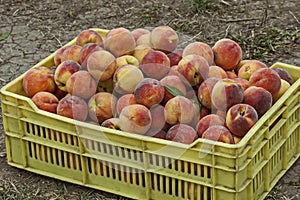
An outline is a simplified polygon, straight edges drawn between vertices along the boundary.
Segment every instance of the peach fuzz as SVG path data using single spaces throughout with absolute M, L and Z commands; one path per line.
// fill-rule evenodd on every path
M 166 138 L 168 140 L 173 141 L 185 144 L 190 144 L 194 142 L 198 137 L 197 133 L 194 128 L 188 125 L 184 124 L 177 124 L 173 126 L 167 131 Z
M 54 80 L 56 84 L 59 89 L 65 92 L 67 92 L 66 83 L 67 81 L 71 76 L 73 74 L 81 69 L 81 65 L 75 61 L 71 60 L 65 60 L 67 61 L 63 61 L 60 65 L 59 64 L 55 70 L 54 75 Z
M 37 92 L 32 98 L 33 103 L 40 109 L 46 111 L 57 114 L 56 113 L 56 111 L 59 100 L 55 95 L 49 92 L 45 92 L 41 91 L 42 92 Z
M 163 101 L 165 103 L 170 99 L 177 95 L 173 93 L 179 93 L 183 96 L 186 96 L 186 86 L 182 80 L 178 76 L 172 75 L 168 75 L 170 76 L 166 76 L 160 80 L 160 82 L 165 88 L 165 93 Z
M 281 85 L 281 79 L 277 72 L 276 72 L 270 68 L 262 68 L 257 70 L 250 76 L 249 81 L 250 86 L 255 86 L 262 87 L 267 90 L 274 96 L 279 92 Z
M 121 112 L 123 108 L 127 106 L 127 105 L 136 104 L 137 104 L 137 102 L 134 96 L 135 95 L 131 93 L 129 94 L 125 94 L 121 96 L 121 97 L 117 99 L 116 106 L 116 115 L 120 115 Z
M 129 65 L 124 65 L 118 68 L 117 69 L 114 74 L 113 76 L 113 80 L 114 92 L 118 93 L 119 94 L 124 94 L 133 93 L 137 84 L 144 79 L 144 76 L 142 72 L 138 67 L 128 64 Z
M 170 99 L 165 105 L 166 118 L 166 122 L 171 125 L 180 124 L 189 124 L 193 122 L 194 116 L 195 115 L 193 102 L 189 99 L 183 96 L 177 96 L 175 97 Z
M 80 55 L 79 55 L 80 57 L 80 61 L 82 69 L 87 70 L 87 59 L 89 56 L 90 55 L 94 52 L 99 50 L 103 50 L 103 48 L 102 48 L 98 45 L 94 43 L 88 43 L 84 45 L 80 51 Z
M 202 135 L 202 138 L 214 141 L 216 141 L 230 144 L 234 144 L 234 142 L 233 137 L 231 133 L 225 126 L 221 125 L 214 125 L 212 126 L 211 126 L 207 129 L 205 131 Z
M 243 103 L 251 105 L 256 111 L 258 115 L 258 117 L 260 117 L 266 112 L 270 109 L 273 103 L 272 96 L 270 92 L 269 92 L 265 89 L 261 87 L 253 86 L 251 86 L 245 90 L 244 93 L 244 99 Z
M 221 78 L 221 79 L 224 78 L 228 78 L 227 75 L 226 71 L 222 68 L 218 66 L 214 66 L 216 65 L 212 66 L 209 66 L 209 69 L 208 78 L 214 77 Z
M 33 97 L 37 92 L 44 91 L 52 93 L 54 93 L 56 86 L 54 79 L 54 75 L 52 71 L 48 68 L 43 66 L 40 66 L 29 69 L 24 76 L 22 81 L 22 85 L 25 92 L 28 97 Z
M 101 123 L 106 120 L 113 117 L 113 115 L 116 103 L 116 97 L 110 93 L 104 92 L 98 92 L 89 99 L 88 104 L 89 112 L 89 116 L 92 120 L 96 122 Z
M 169 26 L 165 26 L 161 25 L 163 26 L 158 26 L 153 29 L 152 30 L 150 34 L 150 39 L 151 47 L 156 50 L 158 50 L 169 53 L 175 50 L 179 42 L 179 38 L 176 31 L 172 28 Z
M 206 107 L 207 108 L 211 109 L 213 108 L 212 99 L 211 94 L 212 96 L 212 91 L 216 83 L 222 79 L 213 77 L 205 80 L 201 83 L 198 89 L 197 96 L 202 105 Z
M 73 60 L 79 63 L 80 64 L 81 64 L 80 61 L 80 52 L 82 48 L 82 46 L 74 45 L 72 46 L 70 46 L 66 48 L 63 52 L 63 53 L 61 57 L 61 62 L 68 60 Z
M 216 125 L 220 125 L 224 126 L 225 124 L 225 119 L 215 114 L 210 114 L 200 119 L 196 125 L 196 128 L 195 128 L 199 137 L 202 137 L 202 134 L 211 126 Z
M 258 69 L 265 68 L 267 68 L 267 65 L 264 63 L 258 60 L 247 60 L 243 62 L 244 63 L 240 65 L 237 75 L 238 75 L 238 77 L 248 80 L 252 74 L 252 73 Z
M 208 63 L 209 67 L 210 66 L 214 64 L 214 54 L 211 47 L 206 43 L 202 42 L 191 42 L 193 43 L 189 43 L 183 50 L 183 57 L 188 55 L 195 54 L 204 57 Z
M 225 70 L 232 70 L 238 67 L 239 64 L 242 59 L 243 53 L 241 48 L 238 43 L 230 39 L 226 38 L 222 38 L 216 42 L 212 48 L 214 55 L 214 63 L 218 66 L 222 67 Z
M 72 95 L 78 96 L 84 99 L 87 99 L 91 97 L 95 94 L 97 88 L 97 84 L 93 77 L 86 71 L 78 71 L 74 73 L 73 73 L 69 79 L 67 80 L 66 85 L 67 91 Z
M 88 43 L 93 43 L 99 46 L 101 46 L 103 43 L 103 39 L 101 35 L 97 32 L 93 30 L 89 29 L 88 29 L 81 31 L 78 35 L 76 39 L 76 45 L 83 46 Z
M 106 35 L 106 37 L 104 39 L 104 49 L 111 52 L 115 57 L 118 57 L 124 55 L 132 54 L 136 46 L 136 43 L 134 38 L 132 34 L 128 29 L 121 27 L 117 28 L 115 28 L 110 30 Z
M 140 64 L 140 68 L 147 77 L 156 79 L 158 80 L 166 76 L 169 71 L 170 67 L 170 61 L 167 55 L 161 51 L 160 51 L 154 50 L 156 51 L 151 51 L 146 54 L 143 58 Z
M 122 110 L 119 117 L 119 125 L 121 130 L 127 132 L 138 134 L 145 134 L 150 128 L 152 123 L 152 119 L 150 110 L 145 106 L 140 104 L 134 104 L 124 107 Z
M 77 96 L 70 95 L 63 98 L 59 101 L 57 108 L 57 114 L 63 116 L 81 121 L 85 121 L 87 119 L 88 113 L 88 107 L 86 102 L 81 98 Z
M 248 104 L 241 103 L 233 106 L 228 109 L 226 116 L 226 126 L 230 131 L 230 132 L 239 137 L 242 137 L 246 135 L 246 134 L 251 128 L 258 120 L 258 116 L 256 111 L 252 106 Z
M 113 55 L 109 52 L 105 50 L 98 50 L 100 51 L 96 51 L 91 54 L 90 55 L 87 60 L 87 71 L 94 77 L 96 81 L 105 81 L 113 77 L 114 74 L 116 70 L 117 69 L 115 56 Z

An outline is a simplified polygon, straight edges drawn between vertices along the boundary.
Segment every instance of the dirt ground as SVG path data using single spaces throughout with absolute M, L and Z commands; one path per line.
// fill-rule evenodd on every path
M 160 25 L 169 25 L 182 34 L 188 36 L 194 40 L 206 42 L 211 45 L 217 40 L 224 37 L 235 39 L 243 48 L 245 59 L 259 59 L 269 65 L 279 61 L 300 66 L 300 50 L 299 39 L 300 25 L 299 0 L 266 0 L 262 1 L 248 0 L 226 0 L 222 1 L 206 0 L 152 0 L 148 1 L 126 0 L 121 1 L 111 0 L 77 0 L 67 1 L 45 0 L 0 0 L 0 34 L 8 31 L 9 37 L 0 40 L 0 87 L 13 80 L 39 61 L 75 37 L 82 30 L 93 27 L 107 29 L 119 27 L 124 27 L 131 30 L 140 27 L 154 27 Z M 127 199 L 117 195 L 91 189 L 49 178 L 11 167 L 7 164 L 2 119 L 0 123 L 0 199 Z M 276 185 L 266 199 L 300 199 L 300 163 L 299 159 Z

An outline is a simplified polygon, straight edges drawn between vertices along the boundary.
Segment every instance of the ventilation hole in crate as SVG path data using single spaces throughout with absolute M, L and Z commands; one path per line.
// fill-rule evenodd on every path
M 261 194 L 262 190 L 263 192 L 264 185 L 263 170 L 259 171 L 257 175 L 254 178 L 252 182 L 253 193 L 256 194 Z
M 28 153 L 29 157 L 33 157 L 32 150 L 32 142 L 28 141 Z

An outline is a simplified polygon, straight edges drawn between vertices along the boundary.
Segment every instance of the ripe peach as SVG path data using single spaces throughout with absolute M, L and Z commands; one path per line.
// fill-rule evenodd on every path
M 167 55 L 161 51 L 154 50 L 156 51 L 151 51 L 146 54 L 143 58 L 140 64 L 140 68 L 147 77 L 151 78 L 158 79 L 158 80 L 164 77 L 169 72 L 170 66 L 170 61 Z
M 249 80 L 250 77 L 252 73 L 258 69 L 263 68 L 267 68 L 267 65 L 264 63 L 258 60 L 248 60 L 244 62 L 240 66 L 238 72 L 238 77 L 248 80 Z
M 281 79 L 281 86 L 279 91 L 273 98 L 273 103 L 277 101 L 286 91 L 291 85 L 290 86 L 289 82 L 283 79 Z
M 290 73 L 286 70 L 281 68 L 271 68 L 278 73 L 281 79 L 285 80 L 286 81 L 291 85 L 294 83 L 294 80 Z
M 189 99 L 183 96 L 177 96 L 173 98 L 172 98 L 165 104 L 166 118 L 166 122 L 170 124 L 170 125 L 181 124 L 191 124 L 189 123 L 193 122 L 194 116 L 195 115 L 193 102 Z
M 104 40 L 104 49 L 108 50 L 109 51 L 116 57 L 133 53 L 134 50 L 136 46 L 136 43 L 134 38 L 132 34 L 128 29 L 121 27 L 117 28 L 115 28 L 108 31 Z
M 185 47 L 183 51 L 183 57 L 188 55 L 195 54 L 204 57 L 208 63 L 209 66 L 213 65 L 214 61 L 214 54 L 211 47 L 206 43 L 202 42 L 192 42 Z
M 89 98 L 95 94 L 97 88 L 97 84 L 93 77 L 86 71 L 78 71 L 74 73 L 73 73 L 67 81 L 66 84 L 67 91 L 72 95 L 78 96 L 84 99 L 88 99 Z
M 265 89 L 261 87 L 253 86 L 249 86 L 244 92 L 244 99 L 243 103 L 251 105 L 256 111 L 258 115 L 258 117 L 260 117 L 267 111 L 271 108 L 273 102 L 271 93 Z
M 232 79 L 234 79 L 238 77 L 236 73 L 233 71 L 225 71 L 227 75 L 227 78 Z
M 202 138 L 208 139 L 210 140 L 217 141 L 230 144 L 234 144 L 233 137 L 230 131 L 223 125 L 215 125 L 211 126 L 207 129 L 205 131 L 202 135 Z
M 101 123 L 101 126 L 104 127 L 116 130 L 120 130 L 119 122 L 119 118 L 110 118 L 108 119 L 107 119 Z
M 54 93 L 56 86 L 54 79 L 54 75 L 52 71 L 48 68 L 43 66 L 40 66 L 29 69 L 24 76 L 22 81 L 22 85 L 25 92 L 28 97 L 33 97 L 37 92 L 44 91 L 52 93 Z
M 131 31 L 131 32 L 135 40 L 135 41 L 141 36 L 145 34 L 150 34 L 150 31 L 148 29 L 142 28 L 137 28 Z
M 190 55 L 184 56 L 178 64 L 178 68 L 177 69 L 184 78 L 189 82 L 190 86 L 195 87 L 199 87 L 199 86 L 203 80 L 204 80 L 208 77 L 209 67 L 209 66 L 206 60 L 201 56 L 192 54 L 193 55 Z
M 175 50 L 167 54 L 167 55 L 169 58 L 170 62 L 170 66 L 178 65 L 179 61 L 181 60 L 183 56 L 182 57 L 183 53 L 183 49 L 175 49 Z
M 238 65 L 240 62 L 242 58 L 242 54 L 243 54 L 241 47 L 240 48 L 239 44 L 232 40 L 227 38 L 224 38 L 217 41 L 212 48 L 214 55 L 214 61 L 216 65 L 221 67 L 225 70 L 232 70 L 238 67 Z
M 64 46 L 60 48 L 55 52 L 54 59 L 54 65 L 57 66 L 61 63 L 61 58 L 63 53 L 65 49 L 69 47 L 70 46 Z
M 228 78 L 227 75 L 226 71 L 222 68 L 218 66 L 214 66 L 216 65 L 213 66 L 209 66 L 209 69 L 208 78 L 213 77 L 217 77 L 222 79 L 223 78 Z
M 117 67 L 120 67 L 124 65 L 128 64 L 139 67 L 139 62 L 137 58 L 131 55 L 124 55 L 116 58 L 116 63 Z
M 179 93 L 183 96 L 186 96 L 186 86 L 182 80 L 178 76 L 172 75 L 168 75 L 170 76 L 166 76 L 160 80 L 160 82 L 165 88 L 165 95 L 163 101 L 165 103 L 170 99 L 174 97 L 175 96 L 177 96 L 173 94 L 175 93 Z
M 166 139 L 166 131 L 162 130 L 157 131 L 156 133 L 150 132 L 148 132 L 144 135 L 150 136 L 155 138 Z
M 238 104 L 234 105 L 228 109 L 226 116 L 226 125 L 229 130 L 235 135 L 239 137 L 243 137 L 258 120 L 258 116 L 256 110 L 251 105 L 243 103 Z
M 87 70 L 87 60 L 88 56 L 94 52 L 99 50 L 103 50 L 103 48 L 102 48 L 98 45 L 94 43 L 88 43 L 84 45 L 80 51 L 80 61 L 82 69 Z
M 68 93 L 69 92 L 65 91 L 62 90 L 58 87 L 57 86 L 53 94 L 60 100 L 61 99 L 67 95 Z
M 195 128 L 199 137 L 202 137 L 202 135 L 210 126 L 217 125 L 225 125 L 225 119 L 215 114 L 210 114 L 200 119 L 196 125 L 196 128 Z
M 80 64 L 81 64 L 80 61 L 80 52 L 82 48 L 83 47 L 76 45 L 72 45 L 74 46 L 70 46 L 64 50 L 62 55 L 61 58 L 61 62 L 68 60 L 73 60 L 79 63 Z
M 116 97 L 110 93 L 104 92 L 98 92 L 89 99 L 88 104 L 89 112 L 89 116 L 92 120 L 96 122 L 101 123 L 106 120 L 113 117 L 113 115 L 116 103 Z
M 63 91 L 67 92 L 66 84 L 67 80 L 71 77 L 71 75 L 80 70 L 81 68 L 80 64 L 73 60 L 67 60 L 60 63 L 55 70 L 54 75 L 54 80 L 58 88 Z
M 237 82 L 231 79 L 225 78 L 227 79 L 220 79 L 214 86 L 211 94 L 211 98 L 213 106 L 217 109 L 222 111 L 226 111 L 227 109 L 235 104 L 240 103 L 243 101 L 244 97 L 244 91 L 241 85 Z
M 216 83 L 220 80 L 221 80 L 220 78 L 212 77 L 203 81 L 200 85 L 198 89 L 197 96 L 202 105 L 206 107 L 207 108 L 212 109 L 212 99 L 211 94 L 212 96 L 212 91 Z
M 165 126 L 166 122 L 166 115 L 165 110 L 163 106 L 159 104 L 157 104 L 152 106 L 151 105 L 150 109 L 152 121 L 151 126 L 147 132 L 146 135 L 153 136 L 160 132 Z
M 76 39 L 76 45 L 83 46 L 88 43 L 93 43 L 99 46 L 101 46 L 103 43 L 103 39 L 101 35 L 97 32 L 93 30 L 89 29 L 87 29 L 80 32 Z
M 59 101 L 57 97 L 53 94 L 49 92 L 45 92 L 41 91 L 42 92 L 37 92 L 32 98 L 32 100 L 37 107 L 42 110 L 44 110 L 52 113 L 56 113 L 57 106 Z
M 175 50 L 179 42 L 179 38 L 175 30 L 172 28 L 168 26 L 158 26 L 151 30 L 150 40 L 151 44 L 151 45 L 153 49 L 158 50 L 165 52 L 171 52 Z
M 245 90 L 250 86 L 249 81 L 243 78 L 236 77 L 238 78 L 233 78 L 233 80 L 239 83 L 240 83 L 244 90 Z
M 150 110 L 145 106 L 140 104 L 134 104 L 124 107 L 122 110 L 119 117 L 119 125 L 122 131 L 124 131 L 139 134 L 145 134 L 149 129 L 151 127 L 152 119 Z
M 143 44 L 141 45 L 137 45 L 132 55 L 136 58 L 137 58 L 139 62 L 140 64 L 142 60 L 145 55 L 151 51 L 154 51 L 151 47 Z
M 176 124 L 169 129 L 166 135 L 166 139 L 169 140 L 186 144 L 190 144 L 194 142 L 198 137 L 197 133 L 194 128 L 186 124 Z
M 59 101 L 57 108 L 57 114 L 63 116 L 81 121 L 85 121 L 87 119 L 88 113 L 88 107 L 86 102 L 81 98 L 77 96 L 70 95 L 63 98 Z
M 150 38 L 151 34 L 149 33 L 147 33 L 142 35 L 136 40 L 136 44 L 137 46 L 141 45 L 145 45 L 148 46 L 152 48 L 151 45 Z
M 144 105 L 149 108 L 154 105 L 157 104 L 161 103 L 164 97 L 165 93 L 165 89 L 163 85 L 158 80 L 151 78 L 145 78 L 137 84 L 134 90 L 134 96 L 137 102 L 140 104 Z
M 199 120 L 207 115 L 211 114 L 211 109 L 206 108 L 205 106 L 201 106 L 200 112 L 199 115 Z
M 238 144 L 242 139 L 242 137 L 239 137 L 233 134 L 233 136 L 234 144 Z
M 265 88 L 267 90 L 274 96 L 279 92 L 281 85 L 281 79 L 277 72 L 276 72 L 270 68 L 262 68 L 257 70 L 250 76 L 249 81 L 250 86 L 256 86 Z
M 144 79 L 144 76 L 142 72 L 138 67 L 128 64 L 129 65 L 124 65 L 118 68 L 117 69 L 114 74 L 113 76 L 114 92 L 116 92 L 120 94 L 124 94 L 133 93 L 135 88 L 138 83 Z
M 113 75 L 117 67 L 116 64 L 116 60 L 114 56 L 109 52 L 105 50 L 98 50 L 100 51 L 96 51 L 91 54 L 90 55 L 87 60 L 87 69 L 90 74 L 94 77 L 96 81 L 105 81 L 111 78 L 112 78 Z
M 123 108 L 127 106 L 127 105 L 136 104 L 137 104 L 137 102 L 134 96 L 135 95 L 131 93 L 129 94 L 125 94 L 120 97 L 117 101 L 116 106 L 116 114 L 119 115 L 120 115 L 121 112 Z

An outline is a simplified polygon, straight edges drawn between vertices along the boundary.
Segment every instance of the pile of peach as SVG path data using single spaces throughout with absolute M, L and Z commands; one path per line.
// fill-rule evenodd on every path
M 101 125 L 108 128 L 190 144 L 198 138 L 203 138 L 233 144 L 239 142 L 249 130 L 287 89 L 293 83 L 293 79 L 287 71 L 279 68 L 271 69 L 259 60 L 243 59 L 243 53 L 241 47 L 233 40 L 226 38 L 218 40 L 212 47 L 203 42 L 191 42 L 183 48 L 179 48 L 179 37 L 175 30 L 168 26 L 159 26 L 152 29 L 137 28 L 131 31 L 122 27 L 109 30 L 104 38 L 94 30 L 87 29 L 81 32 L 76 39 L 76 44 L 62 47 L 55 53 L 54 60 L 55 67 L 49 68 L 41 66 L 30 69 L 23 78 L 23 89 L 36 105 L 40 109 L 73 119 Z

